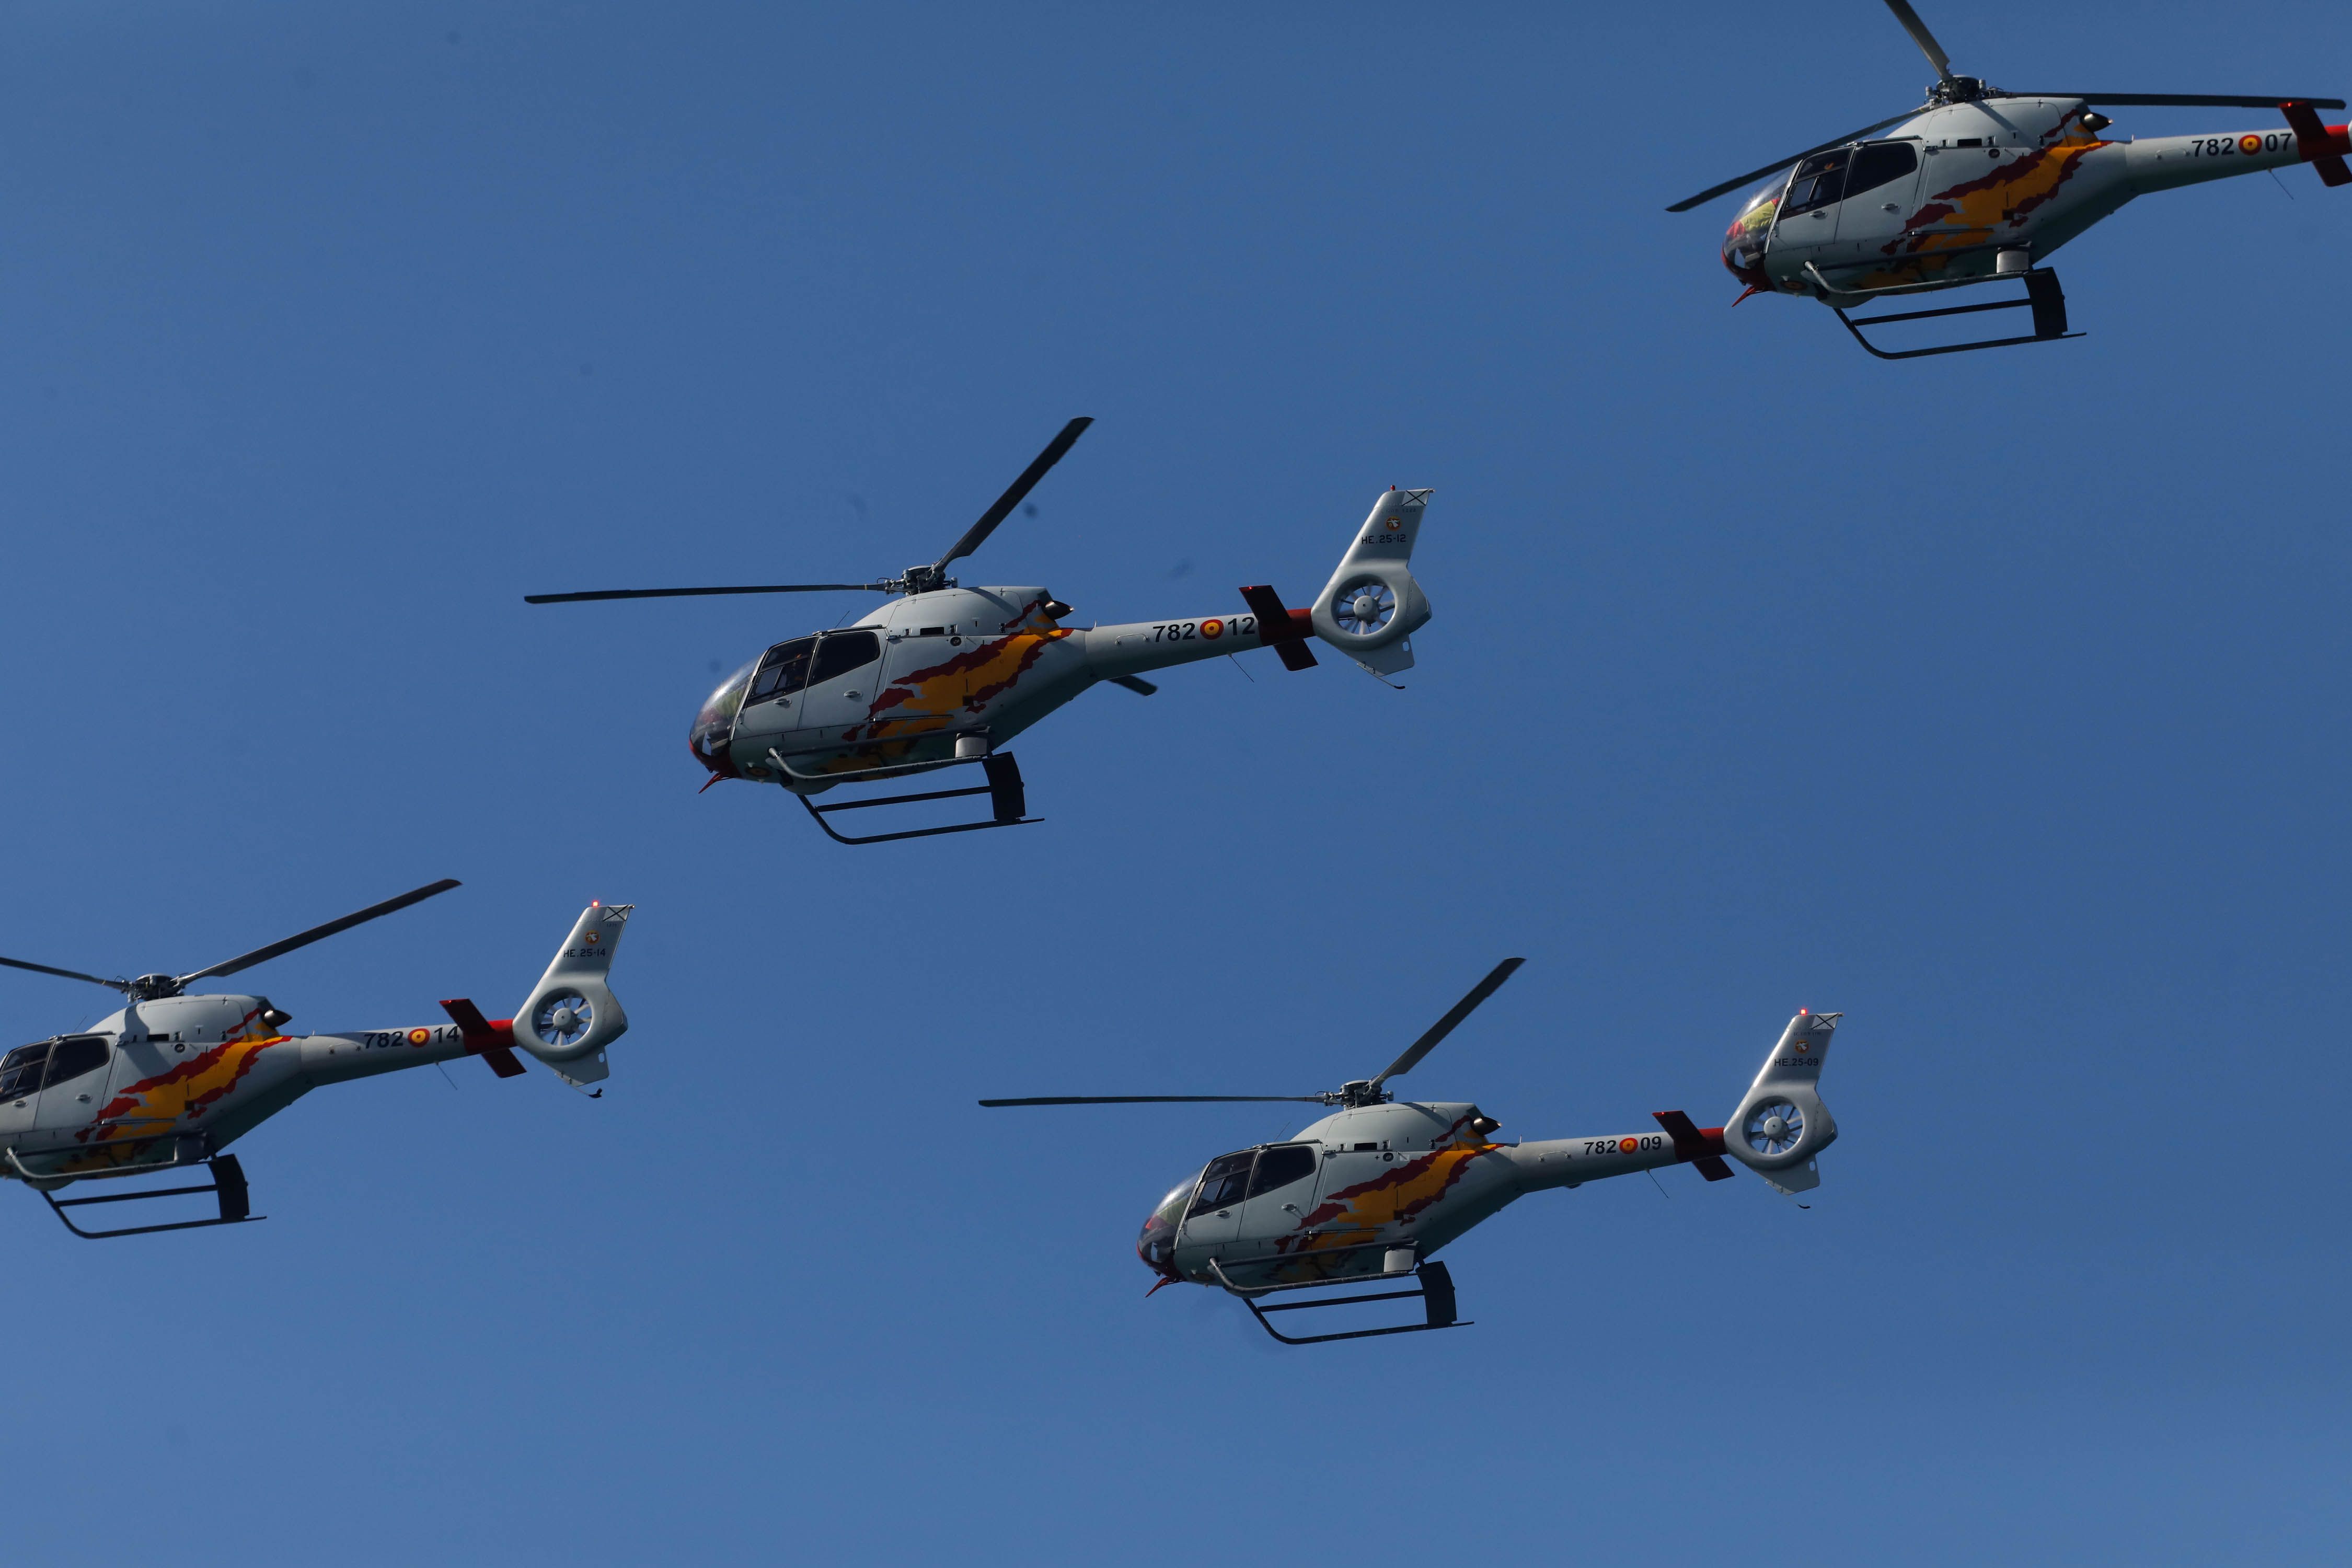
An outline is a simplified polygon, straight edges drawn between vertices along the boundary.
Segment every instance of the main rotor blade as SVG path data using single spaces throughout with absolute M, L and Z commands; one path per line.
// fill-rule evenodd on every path
M 1944 50 L 1907 0 L 1885 0 L 1889 9 L 1937 70 L 1940 80 L 1948 81 L 1952 79 L 1948 60 Z
M 107 979 L 84 973 L 0 957 L 0 964 L 37 973 L 84 981 L 112 988 L 127 990 L 128 982 L 119 979 Z
M 985 1108 L 1060 1105 L 1242 1102 L 1291 1102 L 1323 1103 L 1323 1096 L 1113 1096 L 1109 1097 L 1039 1097 L 1014 1099 L 982 1100 L 976 1103 Z
M 2058 92 L 2015 92 L 2005 90 L 1986 97 L 2077 99 L 2090 105 L 2129 107 L 2225 107 L 2277 110 L 2289 101 L 2309 102 L 2315 109 L 2341 110 L 2347 107 L 2345 100 L 2297 99 L 2290 96 L 2268 97 L 2187 94 L 2119 94 Z
M 1727 181 L 1665 208 L 1668 212 L 1678 213 L 1691 209 L 1812 155 L 1842 146 L 1916 115 L 1922 110 L 1913 109 L 1808 149 Z
M 935 564 L 934 570 L 941 573 L 955 561 L 974 552 L 1045 475 L 1069 450 L 1093 421 L 1089 416 L 1072 418 L 1007 490 L 980 517 Z
M 178 977 L 180 985 L 201 979 L 228 975 L 379 917 L 398 910 L 461 885 L 457 879 L 445 879 L 215 965 Z
M 1500 963 L 1459 1002 L 1394 1061 L 1371 1081 L 1370 1087 L 1377 1091 L 1388 1078 L 1406 1073 L 1502 985 L 1525 961 L 1514 956 Z
M 892 584 L 882 582 L 854 584 L 819 584 L 728 586 L 595 591 L 526 595 L 523 602 L 535 604 L 647 598 L 834 591 L 891 591 Z

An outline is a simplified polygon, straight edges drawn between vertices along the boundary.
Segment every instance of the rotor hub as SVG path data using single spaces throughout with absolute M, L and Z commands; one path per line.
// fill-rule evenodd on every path
M 177 977 L 168 974 L 146 974 L 126 984 L 125 992 L 131 1001 L 144 1002 L 183 994 L 183 988 Z

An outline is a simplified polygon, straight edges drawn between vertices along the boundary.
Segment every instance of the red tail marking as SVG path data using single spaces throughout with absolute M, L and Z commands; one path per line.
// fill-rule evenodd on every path
M 1724 1147 L 1723 1128 L 1698 1130 L 1684 1111 L 1678 1110 L 1653 1113 L 1674 1143 L 1678 1160 L 1692 1163 L 1709 1183 L 1730 1178 L 1732 1172 L 1721 1156 Z
M 513 1052 L 512 1020 L 488 1021 L 470 999 L 444 999 L 440 1004 L 460 1029 L 468 1053 L 481 1056 L 499 1079 L 520 1076 L 526 1070 Z
M 2347 167 L 2345 155 L 2352 151 L 2352 126 L 2324 126 L 2311 103 L 2291 100 L 2280 107 L 2296 138 L 2299 156 L 2313 164 L 2325 184 L 2333 187 L 2352 183 L 2352 167 Z
M 1307 641 L 1312 634 L 1311 611 L 1305 609 L 1287 609 L 1271 585 L 1244 585 L 1238 590 L 1258 620 L 1261 643 L 1274 648 L 1287 669 L 1297 670 L 1314 667 L 1317 661 Z

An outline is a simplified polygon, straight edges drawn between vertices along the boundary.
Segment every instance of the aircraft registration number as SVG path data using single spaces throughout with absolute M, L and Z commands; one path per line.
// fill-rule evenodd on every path
M 1202 640 L 1214 641 L 1227 636 L 1243 637 L 1255 635 L 1257 628 L 1257 618 L 1253 615 L 1242 615 L 1228 619 L 1212 618 L 1205 620 L 1152 624 L 1150 640 L 1155 643 Z
M 361 1049 L 419 1048 L 431 1045 L 462 1043 L 463 1032 L 453 1026 L 442 1025 L 404 1030 L 367 1032 L 361 1036 Z
M 1629 1136 L 1620 1139 L 1589 1139 L 1584 1141 L 1583 1154 L 1590 1155 L 1611 1153 L 1629 1153 L 1659 1150 L 1666 1146 L 1668 1141 L 1663 1135 Z
M 2250 133 L 2238 137 L 2221 136 L 2192 139 L 2189 145 L 2192 157 L 2237 155 L 2293 150 L 2297 143 L 2292 132 L 2258 134 Z

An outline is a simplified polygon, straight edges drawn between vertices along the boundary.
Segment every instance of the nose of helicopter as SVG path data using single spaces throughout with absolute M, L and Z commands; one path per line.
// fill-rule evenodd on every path
M 1189 1180 L 1170 1193 L 1146 1219 L 1136 1243 L 1137 1257 L 1165 1283 L 1181 1280 L 1173 1260 L 1177 1233 L 1185 1205 L 1195 1184 Z
M 1762 263 L 1769 232 L 1780 200 L 1780 183 L 1776 183 L 1752 196 L 1727 228 L 1720 248 L 1723 263 L 1737 279 L 1752 288 L 1764 287 L 1769 280 Z
M 740 777 L 728 750 L 731 732 L 757 660 L 747 663 L 728 677 L 699 708 L 689 731 L 689 751 L 716 777 Z

